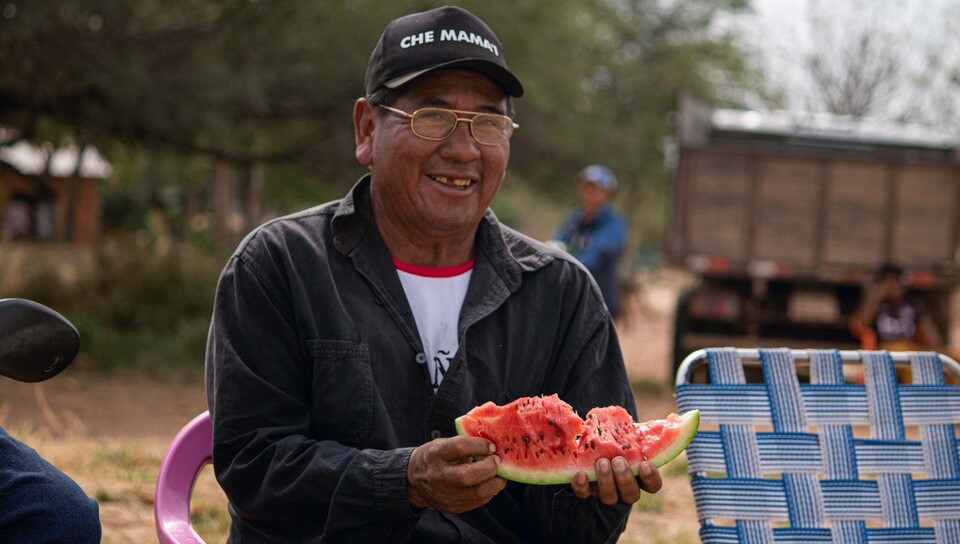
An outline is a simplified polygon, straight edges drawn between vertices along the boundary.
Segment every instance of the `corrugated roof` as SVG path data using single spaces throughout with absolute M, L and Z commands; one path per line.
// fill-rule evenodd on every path
M 43 174 L 49 150 L 21 140 L 12 145 L 0 148 L 0 159 L 8 163 L 24 174 L 29 175 Z M 50 160 L 50 174 L 54 176 L 65 177 L 73 175 L 76 170 L 79 151 L 79 146 L 70 145 L 55 149 Z M 105 179 L 112 174 L 112 167 L 102 156 L 94 146 L 87 146 L 84 150 L 80 171 L 80 177 Z

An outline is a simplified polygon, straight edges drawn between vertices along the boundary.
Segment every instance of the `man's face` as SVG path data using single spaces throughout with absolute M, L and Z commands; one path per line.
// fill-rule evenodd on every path
M 585 215 L 591 216 L 599 210 L 609 199 L 609 195 L 607 191 L 591 181 L 580 180 L 577 193 L 581 208 Z
M 883 291 L 884 299 L 890 302 L 898 303 L 903 299 L 905 292 L 905 288 L 901 278 L 898 274 L 885 274 L 879 281 Z
M 355 112 L 357 127 L 357 159 L 369 167 L 372 177 L 372 198 L 378 221 L 386 220 L 389 228 L 400 229 L 408 239 L 430 242 L 458 236 L 472 235 L 484 212 L 498 191 L 504 178 L 510 151 L 509 141 L 498 145 L 482 145 L 473 140 L 468 123 L 459 123 L 451 136 L 441 142 L 422 139 L 412 132 L 409 120 L 391 113 L 384 116 L 370 104 L 362 103 Z M 409 113 L 423 107 L 437 107 L 475 112 L 506 114 L 507 101 L 500 87 L 476 71 L 458 70 L 440 70 L 412 81 L 391 106 Z

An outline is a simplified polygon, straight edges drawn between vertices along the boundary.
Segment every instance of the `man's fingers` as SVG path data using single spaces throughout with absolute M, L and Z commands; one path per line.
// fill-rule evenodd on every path
M 658 470 L 653 464 L 648 461 L 642 461 L 639 468 L 639 475 L 641 488 L 648 493 L 656 493 L 662 488 L 662 479 Z
M 615 457 L 612 462 L 614 479 L 619 493 L 619 499 L 623 502 L 630 504 L 636 503 L 639 499 L 641 494 L 640 487 L 627 462 L 621 457 Z
M 581 471 L 575 475 L 571 484 L 571 488 L 576 496 L 581 499 L 587 499 L 591 494 L 591 486 L 586 472 Z
M 662 487 L 662 481 L 658 470 L 647 461 L 641 462 L 639 470 L 639 478 L 633 474 L 629 465 L 623 457 L 617 457 L 612 460 L 604 459 L 598 460 L 595 466 L 597 475 L 596 483 L 589 483 L 586 472 L 580 472 L 575 475 L 571 483 L 571 489 L 578 498 L 585 499 L 591 496 L 595 496 L 604 504 L 611 505 L 621 502 L 632 504 L 637 502 L 641 496 L 641 491 L 656 493 Z
M 422 471 L 433 474 L 432 478 L 437 478 L 445 481 L 446 485 L 461 488 L 471 487 L 495 477 L 499 462 L 499 457 L 489 454 L 493 444 L 480 438 L 479 449 L 477 443 L 469 444 L 456 444 L 454 439 L 439 439 L 419 447 L 427 450 L 415 460 L 412 455 L 410 464 L 415 466 L 407 471 Z M 465 452 L 475 452 L 471 454 L 463 455 Z
M 491 442 L 483 438 L 475 437 L 457 436 L 435 440 L 429 444 L 433 453 L 448 463 L 452 463 L 464 458 L 492 455 L 495 451 L 495 445 Z
M 456 437 L 435 440 L 414 449 L 411 455 L 407 470 L 407 477 L 410 488 L 407 494 L 412 505 L 420 507 L 429 506 L 445 512 L 461 512 L 482 506 L 505 487 L 506 481 L 495 476 L 500 458 L 490 454 L 491 445 L 487 440 Z M 473 461 L 474 456 L 484 456 L 477 461 Z
M 503 478 L 496 477 L 485 481 L 478 486 L 479 496 L 492 498 L 493 496 L 497 494 L 505 488 L 508 482 Z
M 597 478 L 597 496 L 604 504 L 611 505 L 616 504 L 619 499 L 619 495 L 609 459 L 601 459 L 596 462 Z
M 451 485 L 455 485 L 459 487 L 470 487 L 494 478 L 499 464 L 499 457 L 492 455 L 474 462 L 455 465 L 448 467 L 450 474 L 449 481 Z

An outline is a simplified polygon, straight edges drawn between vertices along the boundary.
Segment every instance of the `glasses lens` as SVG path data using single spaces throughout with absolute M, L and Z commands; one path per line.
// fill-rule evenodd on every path
M 429 139 L 443 139 L 450 135 L 455 128 L 457 121 L 456 115 L 453 111 L 436 108 L 423 108 L 414 112 L 411 122 L 411 126 L 415 134 L 421 137 Z
M 482 144 L 497 144 L 505 142 L 510 138 L 513 129 L 512 120 L 505 116 L 489 114 L 477 114 L 472 121 L 472 132 L 476 140 Z
M 413 113 L 411 119 L 411 128 L 416 135 L 422 138 L 432 140 L 443 140 L 451 135 L 459 121 L 469 121 L 466 119 L 458 118 L 456 111 L 439 108 L 421 108 Z M 489 145 L 501 144 L 509 140 L 514 129 L 512 119 L 502 115 L 479 113 L 469 119 L 472 134 L 478 143 Z

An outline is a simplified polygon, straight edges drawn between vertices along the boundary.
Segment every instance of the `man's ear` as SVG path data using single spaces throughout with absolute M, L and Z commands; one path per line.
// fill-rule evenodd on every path
M 373 161 L 373 133 L 375 126 L 375 116 L 377 113 L 376 108 L 369 103 L 365 98 L 358 98 L 354 106 L 353 116 L 355 136 L 355 155 L 359 163 L 364 166 L 369 166 Z

